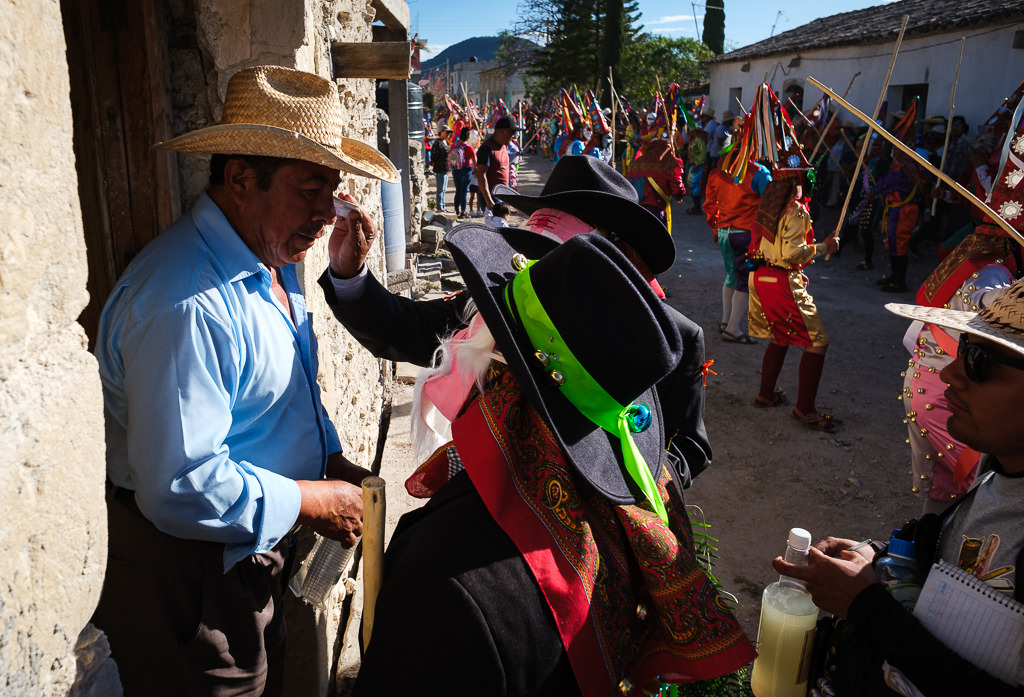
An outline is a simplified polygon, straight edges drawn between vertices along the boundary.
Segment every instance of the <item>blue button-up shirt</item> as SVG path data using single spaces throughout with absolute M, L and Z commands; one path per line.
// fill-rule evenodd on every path
M 147 245 L 126 269 L 103 310 L 96 350 L 105 401 L 108 478 L 117 486 L 135 490 L 138 507 L 161 531 L 182 538 L 223 542 L 225 570 L 249 554 L 269 552 L 294 525 L 300 508 L 300 491 L 295 481 L 323 478 L 328 455 L 341 450 L 338 436 L 322 405 L 317 382 L 317 344 L 293 265 L 279 270 L 296 322 L 271 292 L 272 275 L 238 236 L 216 204 L 204 194 L 194 209 Z

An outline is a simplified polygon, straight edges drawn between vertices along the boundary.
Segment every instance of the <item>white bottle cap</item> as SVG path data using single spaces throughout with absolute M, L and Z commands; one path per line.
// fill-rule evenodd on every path
M 803 551 L 809 549 L 811 541 L 811 534 L 806 530 L 802 528 L 792 528 L 789 533 L 788 544 L 794 549 Z

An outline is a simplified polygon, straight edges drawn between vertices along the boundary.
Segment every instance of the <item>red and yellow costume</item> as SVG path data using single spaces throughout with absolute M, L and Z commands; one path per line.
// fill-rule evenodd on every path
M 828 346 L 829 338 L 807 287 L 807 278 L 802 271 L 820 251 L 813 242 L 814 235 L 809 212 L 801 202 L 793 201 L 780 216 L 777 231 L 773 237 L 763 228 L 757 227 L 752 246 L 753 256 L 763 257 L 765 263 L 750 273 L 750 307 L 748 319 L 750 336 L 771 339 L 780 345 Z

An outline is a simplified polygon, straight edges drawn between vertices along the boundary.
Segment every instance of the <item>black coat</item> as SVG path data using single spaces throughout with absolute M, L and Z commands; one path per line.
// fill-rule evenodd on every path
M 464 324 L 469 294 L 464 292 L 448 298 L 423 301 L 415 301 L 390 293 L 371 274 L 367 278 L 362 297 L 350 302 L 341 302 L 336 296 L 326 270 L 319 281 L 332 312 L 357 341 L 377 357 L 424 366 L 429 366 L 440 339 Z M 690 481 L 711 464 L 712 452 L 703 419 L 704 413 L 703 365 L 705 358 L 704 338 L 702 328 L 671 307 L 665 307 L 675 321 L 683 342 L 683 358 L 675 370 L 657 385 L 670 455 L 675 462 L 683 486 L 689 486 Z
M 384 576 L 375 607 L 373 630 L 353 692 L 354 697 L 405 694 L 418 696 L 571 697 L 581 695 L 552 615 L 536 582 L 514 543 L 493 519 L 464 471 L 449 481 L 424 507 L 402 516 L 385 554 Z

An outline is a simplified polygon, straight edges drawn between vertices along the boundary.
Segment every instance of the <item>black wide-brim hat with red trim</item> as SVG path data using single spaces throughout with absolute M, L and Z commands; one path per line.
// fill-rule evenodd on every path
M 590 224 L 615 233 L 633 247 L 653 273 L 663 273 L 675 262 L 675 247 L 668 230 L 659 218 L 638 203 L 637 191 L 627 179 L 601 160 L 589 155 L 563 156 L 555 165 L 539 196 L 523 195 L 504 185 L 496 185 L 492 194 L 527 215 L 543 208 L 551 208 L 568 213 Z
M 576 472 L 604 497 L 616 504 L 632 504 L 645 498 L 624 469 L 621 441 L 585 417 L 552 381 L 551 367 L 542 365 L 535 354 L 544 347 L 534 346 L 519 320 L 516 304 L 506 302 L 506 290 L 527 259 L 536 260 L 529 272 L 538 299 L 577 360 L 603 389 L 621 405 L 642 404 L 651 410 L 650 426 L 632 436 L 655 481 L 659 476 L 665 449 L 663 422 L 655 385 L 677 367 L 684 349 L 678 329 L 661 302 L 630 261 L 612 243 L 595 233 L 578 235 L 561 244 L 527 230 L 508 228 L 497 230 L 475 224 L 463 224 L 450 232 L 445 241 L 472 297 L 515 378 L 529 400 L 549 425 Z

